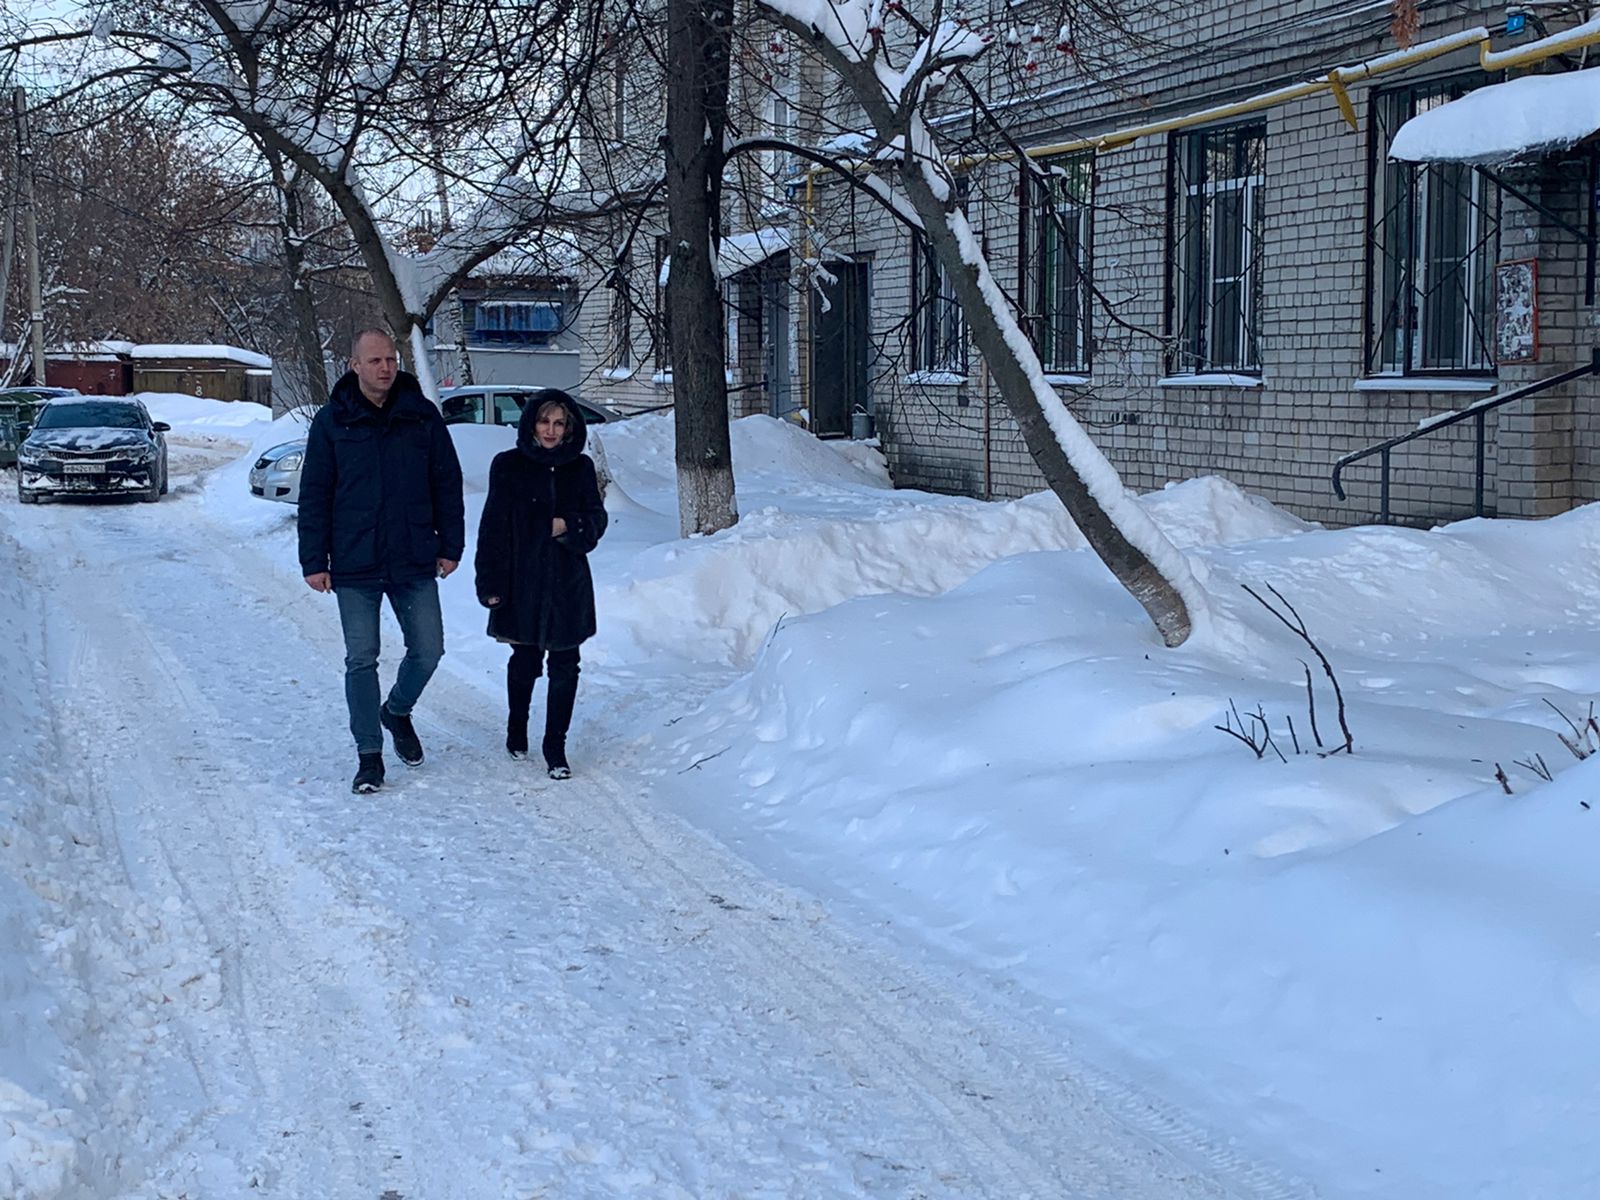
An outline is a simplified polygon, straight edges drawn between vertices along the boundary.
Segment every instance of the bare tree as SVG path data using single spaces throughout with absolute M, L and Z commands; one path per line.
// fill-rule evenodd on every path
M 794 0 L 761 0 L 761 8 L 805 45 L 864 116 L 867 142 L 849 157 L 792 148 L 842 174 L 922 235 L 952 284 L 975 346 L 1037 465 L 1093 549 L 1149 615 L 1167 645 L 1180 645 L 1192 631 L 1193 612 L 1205 603 L 1186 561 L 1127 493 L 1116 473 L 1045 380 L 1039 360 L 964 213 L 960 191 L 930 114 L 942 94 L 987 50 L 990 38 L 936 0 L 926 24 L 899 5 L 878 0 L 836 0 L 820 5 Z
M 593 66 L 598 7 L 567 0 L 535 6 L 504 0 L 469 5 L 450 0 L 380 0 L 361 6 L 294 0 L 265 5 L 244 0 L 131 0 L 87 31 L 41 30 L 34 41 L 95 38 L 108 44 L 94 84 L 139 96 L 160 88 L 194 111 L 246 133 L 286 187 L 296 172 L 326 193 L 354 240 L 382 311 L 432 395 L 422 333 L 433 312 L 474 267 L 507 245 L 560 223 L 589 216 L 598 208 L 592 197 L 576 193 L 574 126 Z M 430 188 L 441 178 L 456 196 L 452 223 L 425 248 L 403 248 L 395 234 L 415 211 L 431 203 Z M 299 235 L 285 225 L 286 248 Z
M 732 0 L 669 0 L 668 54 L 673 65 L 667 91 L 666 182 L 671 264 L 667 291 L 671 337 L 680 528 L 683 534 L 716 532 L 737 522 L 729 429 L 724 347 L 725 324 L 713 250 L 721 231 L 721 201 L 729 88 L 729 50 L 733 18 Z

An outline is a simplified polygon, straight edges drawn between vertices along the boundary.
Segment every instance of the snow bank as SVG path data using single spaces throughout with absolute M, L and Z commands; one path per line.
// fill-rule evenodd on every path
M 142 392 L 134 395 L 144 402 L 154 418 L 172 425 L 175 432 L 246 431 L 273 421 L 271 411 L 266 406 L 247 402 L 229 402 L 177 393 Z
M 764 864 L 931 945 L 1071 1018 L 1061 1031 L 1221 1129 L 1259 1160 L 1288 1161 L 1335 1195 L 1434 1198 L 1589 1194 L 1600 1157 L 1600 1045 L 1590 1036 L 1600 1003 L 1591 909 L 1596 768 L 1561 749 L 1562 711 L 1580 723 L 1600 689 L 1600 506 L 1544 522 L 1471 521 L 1436 531 L 1307 529 L 1213 481 L 1144 498 L 1158 524 L 1192 547 L 1219 610 L 1252 635 L 1250 656 L 1152 649 L 1145 617 L 1089 555 L 1049 552 L 1000 559 L 943 594 L 867 596 L 770 627 L 749 674 L 659 736 L 663 782 L 680 808 Z M 1309 651 L 1241 590 L 1273 583 L 1296 607 L 1341 677 L 1356 754 L 1316 755 L 1301 660 L 1312 663 L 1322 742 L 1340 742 L 1332 695 Z M 1260 707 L 1287 759 L 1261 758 L 1214 728 Z M 949 528 L 927 536 L 930 559 L 953 553 Z M 1203 536 L 1241 532 L 1259 539 L 1206 547 Z M 1527 766 L 1537 753 L 1557 775 L 1546 785 Z M 1497 765 L 1510 775 L 1513 797 L 1494 781 Z
M 1004 504 L 911 492 L 883 492 L 864 506 L 862 492 L 887 483 L 871 464 L 860 465 L 799 431 L 781 435 L 758 424 L 748 445 L 734 449 L 742 518 L 738 525 L 711 538 L 664 542 L 638 552 L 615 583 L 602 571 L 598 606 L 603 618 L 598 650 L 613 661 L 633 661 L 668 654 L 724 665 L 747 665 L 781 619 L 821 611 L 861 596 L 895 593 L 932 596 L 951 590 L 997 559 L 1040 551 L 1082 548 L 1085 542 L 1055 496 L 1045 492 Z M 1160 528 L 1180 547 L 1289 534 L 1306 524 L 1218 479 L 1204 479 L 1171 488 L 1140 500 Z M 655 493 L 659 458 L 671 462 L 671 444 L 647 457 L 631 454 L 637 445 L 607 441 L 608 454 L 616 454 L 620 482 Z M 789 453 L 779 439 L 793 436 L 805 445 L 801 454 Z
M 84 1074 L 82 1058 L 68 1046 L 79 1028 L 61 1019 L 73 1003 L 71 978 L 61 976 L 60 964 L 71 959 L 73 935 L 60 908 L 59 860 L 75 833 L 48 786 L 53 752 L 50 720 L 45 701 L 45 653 L 41 641 L 40 590 L 21 570 L 16 543 L 0 533 L 0 677 L 6 681 L 5 703 L 0 705 L 0 947 L 0 991 L 6 1020 L 0 1021 L 0 1195 L 37 1200 L 68 1195 L 85 1167 L 78 1148 L 85 1129 L 80 1112 Z

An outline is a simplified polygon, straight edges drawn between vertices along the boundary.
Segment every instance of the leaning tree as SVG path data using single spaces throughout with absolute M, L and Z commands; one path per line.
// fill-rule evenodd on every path
M 966 76 L 990 49 L 992 37 L 957 6 L 934 0 L 922 16 L 891 0 L 762 0 L 758 7 L 797 42 L 839 89 L 832 102 L 859 110 L 865 125 L 841 152 L 838 140 L 824 151 L 801 140 L 782 146 L 787 153 L 837 175 L 921 234 L 952 285 L 973 342 L 1035 463 L 1090 545 L 1151 618 L 1167 646 L 1183 644 L 1204 608 L 1204 596 L 1186 560 L 1129 494 L 1113 467 L 1071 414 L 1050 382 L 963 209 L 960 190 L 934 116 L 943 96 L 967 88 L 962 100 L 976 110 L 982 107 Z M 753 149 L 779 143 L 758 138 Z

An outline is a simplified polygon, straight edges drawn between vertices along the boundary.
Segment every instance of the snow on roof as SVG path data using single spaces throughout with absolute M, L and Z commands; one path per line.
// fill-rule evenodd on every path
M 764 261 L 769 258 L 790 248 L 791 238 L 789 228 L 775 227 L 733 234 L 724 237 L 721 243 L 717 263 L 718 276 L 725 278 Z
M 489 276 L 568 275 L 575 273 L 580 265 L 581 256 L 576 246 L 553 237 L 547 236 L 532 244 L 508 246 L 498 251 L 473 269 L 472 276 L 479 277 Z
M 1394 138 L 1388 157 L 1395 160 L 1419 162 L 1502 163 L 1567 149 L 1600 129 L 1600 70 L 1588 69 L 1552 75 L 1526 76 L 1479 88 L 1464 96 L 1417 115 L 1403 125 Z
M 270 357 L 251 351 L 232 346 L 215 344 L 143 344 L 131 347 L 131 356 L 136 359 L 174 358 L 181 359 L 223 359 L 253 367 L 270 368 L 272 364 Z
M 723 236 L 717 257 L 716 268 L 718 278 L 724 279 L 763 262 L 775 255 L 791 249 L 791 237 L 788 228 L 774 227 Z M 669 280 L 671 255 L 663 259 L 657 285 L 664 288 Z

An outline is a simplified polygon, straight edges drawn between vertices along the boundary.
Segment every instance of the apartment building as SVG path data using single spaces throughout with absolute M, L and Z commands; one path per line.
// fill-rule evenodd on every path
M 974 232 L 1056 390 L 1133 488 L 1217 473 L 1303 516 L 1336 525 L 1388 518 L 1421 524 L 1469 515 L 1547 516 L 1600 496 L 1600 430 L 1595 291 L 1600 73 L 1589 66 L 1600 31 L 1578 8 L 1306 3 L 1203 4 L 1134 17 L 1126 29 L 1059 27 L 1059 6 L 1023 0 L 1002 7 L 970 92 L 951 89 L 931 117 Z M 732 413 L 759 411 L 795 418 L 823 437 L 875 429 L 898 484 L 987 497 L 1016 496 L 1044 485 L 969 340 L 962 312 L 921 237 L 834 174 L 772 160 L 753 201 L 743 189 L 724 249 Z M 771 53 L 747 56 L 742 86 L 749 124 L 831 147 L 872 143 L 851 101 L 775 34 Z M 618 337 L 641 320 L 593 304 L 610 361 L 586 373 L 610 404 L 670 401 L 670 350 L 659 335 Z M 660 239 L 634 268 L 661 275 L 668 251 Z

